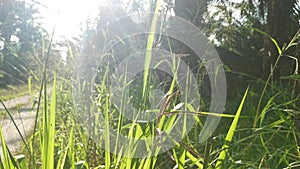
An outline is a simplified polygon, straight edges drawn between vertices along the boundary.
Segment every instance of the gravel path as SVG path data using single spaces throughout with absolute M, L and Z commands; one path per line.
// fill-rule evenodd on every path
M 28 96 L 24 96 L 9 100 L 4 102 L 5 106 L 9 109 L 11 114 L 12 114 L 13 118 L 19 129 L 22 135 L 25 140 L 31 134 L 34 126 L 35 114 L 35 109 L 32 110 L 33 102 L 35 98 L 34 96 L 26 95 Z M 12 121 L 9 117 L 8 115 L 0 118 L 0 122 L 6 143 L 13 155 L 17 155 L 16 153 L 21 149 L 23 145 L 24 145 L 18 132 Z M 1 115 L 2 114 L 6 113 L 4 108 L 1 103 L 0 108 Z M 0 154 L 2 157 L 2 147 L 0 144 Z

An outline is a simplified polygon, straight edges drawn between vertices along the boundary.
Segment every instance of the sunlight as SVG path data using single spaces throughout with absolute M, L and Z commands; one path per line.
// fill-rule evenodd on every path
M 61 36 L 69 38 L 78 36 L 80 32 L 80 28 L 79 24 L 85 21 L 89 17 L 93 18 L 97 16 L 98 12 L 98 8 L 102 0 L 75 0 L 77 1 L 71 0 L 38 0 L 47 7 L 40 10 L 42 16 L 44 17 L 43 22 L 45 25 L 45 27 L 50 34 L 55 24 L 56 26 L 55 35 L 57 37 Z

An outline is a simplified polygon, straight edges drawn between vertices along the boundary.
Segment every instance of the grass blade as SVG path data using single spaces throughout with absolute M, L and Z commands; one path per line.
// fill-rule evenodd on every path
M 3 168 L 8 169 L 14 168 L 12 163 L 10 159 L 9 161 L 9 155 L 8 157 L 7 149 L 5 141 L 2 130 L 2 128 L 0 125 L 0 132 L 1 142 L 3 154 L 3 158 L 4 162 L 0 164 L 4 164 L 3 163 L 5 164 L 1 167 L 5 167 Z
M 160 0 L 158 0 L 156 3 L 155 9 L 152 21 L 151 23 L 150 32 L 147 38 L 146 54 L 145 58 L 144 69 L 144 73 L 143 88 L 142 95 L 143 99 L 144 99 L 147 86 L 148 77 L 150 64 L 151 63 L 152 51 L 154 41 L 154 37 L 155 35 L 157 22 L 160 3 Z
M 56 97 L 56 76 L 54 76 L 54 80 L 52 89 L 52 93 L 50 105 L 49 114 L 48 111 L 47 106 L 45 106 L 44 111 L 45 111 L 43 125 L 43 142 L 42 147 L 43 145 L 42 158 L 43 163 L 42 165 L 43 167 L 41 168 L 46 169 L 54 168 L 54 147 L 55 129 L 55 125 Z M 47 96 L 45 95 L 44 97 L 46 98 Z M 47 88 L 43 89 L 46 90 L 46 89 Z
M 13 118 L 12 114 L 9 112 L 8 108 L 7 108 L 2 100 L 0 100 L 0 102 L 4 108 L 4 109 L 9 116 L 10 119 L 14 125 L 17 130 L 20 137 L 21 137 L 22 141 L 24 144 L 29 153 L 30 153 L 30 150 L 22 134 L 21 133 L 21 132 L 18 127 L 18 126 Z
M 110 151 L 109 153 L 110 147 L 110 137 L 109 128 L 110 130 L 109 121 L 109 105 L 108 107 L 109 102 L 109 98 L 108 93 L 105 97 L 105 132 L 104 130 L 105 136 L 105 151 L 106 149 L 105 154 L 105 167 L 106 169 L 110 168 L 111 164 L 110 157 Z
M 246 91 L 241 102 L 237 111 L 234 119 L 232 123 L 225 139 L 225 143 L 223 144 L 221 153 L 220 153 L 216 166 L 217 169 L 221 169 L 224 161 L 226 157 L 228 149 L 234 135 L 234 133 L 237 127 L 238 121 L 239 120 L 243 105 L 249 89 L 249 86 L 246 90 Z
M 48 60 L 49 60 L 52 43 L 52 42 L 54 35 L 55 30 L 55 26 L 54 25 L 52 32 L 51 38 L 49 44 L 47 54 L 45 58 L 44 66 L 43 71 L 43 75 L 40 88 L 37 105 L 36 113 L 35 118 L 34 127 L 33 131 L 35 132 L 38 126 L 38 122 L 39 112 L 41 104 L 43 88 L 45 93 L 46 93 L 46 85 L 47 81 L 46 79 L 46 75 L 48 64 Z M 30 157 L 30 162 L 29 166 L 31 166 L 31 162 L 33 164 L 33 168 L 36 168 L 35 159 L 34 157 Z M 32 142 L 32 146 L 35 145 L 35 134 L 33 134 Z M 43 48 L 42 46 L 43 52 L 43 58 L 45 53 L 44 48 L 45 50 L 44 44 L 44 40 L 42 40 Z M 30 151 L 30 154 L 35 154 L 35 153 L 33 148 L 31 153 Z M 42 146 L 39 147 L 42 148 Z M 45 97 L 46 99 L 46 94 Z M 40 141 L 41 143 L 41 140 Z

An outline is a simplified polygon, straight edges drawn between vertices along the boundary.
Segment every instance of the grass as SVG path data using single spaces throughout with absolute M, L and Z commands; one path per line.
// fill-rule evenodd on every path
M 235 130 L 236 131 L 238 123 L 242 109 L 243 105 L 244 105 L 245 99 L 247 95 L 249 87 L 247 89 L 242 100 L 240 105 L 237 111 L 233 121 L 227 134 L 225 139 L 224 144 L 222 147 L 221 153 L 220 153 L 217 164 L 216 163 L 216 168 L 221 169 L 224 161 L 227 155 L 227 152 L 230 146 L 229 146 L 231 142 L 234 135 Z
M 12 99 L 23 96 L 27 95 L 31 95 L 38 91 L 39 90 L 39 86 L 38 85 L 34 83 L 34 84 L 27 85 L 21 84 L 23 85 L 17 85 L 12 86 L 10 85 L 5 88 L 0 89 L 0 97 L 2 101 L 4 101 Z
M 67 84 L 61 84 L 57 91 L 53 90 L 51 99 L 44 102 L 50 103 L 50 110 L 47 103 L 43 109 L 44 115 L 40 117 L 37 133 L 39 136 L 36 140 L 35 144 L 31 146 L 31 150 L 36 149 L 32 155 L 33 160 L 31 164 L 35 162 L 34 168 L 45 168 L 49 167 L 53 168 L 87 168 L 91 167 L 106 168 L 155 168 L 159 166 L 164 169 L 167 166 L 176 166 L 179 168 L 211 168 L 223 166 L 223 168 L 239 168 L 259 166 L 268 168 L 295 167 L 299 165 L 297 162 L 300 158 L 296 138 L 297 132 L 293 126 L 292 115 L 287 112 L 290 107 L 293 100 L 287 97 L 288 94 L 278 88 L 278 93 L 267 90 L 266 93 L 268 98 L 262 102 L 264 107 L 261 112 L 259 118 L 259 128 L 252 128 L 249 124 L 254 118 L 242 118 L 237 114 L 241 113 L 240 107 L 233 123 L 231 115 L 222 120 L 221 124 L 227 124 L 224 126 L 233 126 L 226 132 L 226 127 L 218 130 L 212 139 L 208 140 L 207 143 L 199 145 L 193 141 L 193 133 L 197 133 L 197 126 L 201 126 L 200 122 L 196 125 L 182 143 L 175 141 L 175 147 L 163 154 L 156 154 L 161 148 L 158 147 L 154 152 L 155 156 L 138 159 L 133 157 L 136 151 L 135 140 L 131 140 L 131 145 L 126 147 L 122 147 L 114 154 L 110 154 L 110 152 L 103 150 L 99 144 L 94 144 L 89 139 L 90 135 L 87 130 L 80 126 L 78 120 L 84 118 L 76 114 L 73 106 L 72 93 Z M 143 126 L 133 121 L 125 123 L 120 121 L 114 126 L 115 119 L 110 115 L 114 110 L 113 106 L 109 102 L 109 97 L 106 83 L 104 82 L 98 89 L 98 93 L 107 93 L 97 100 L 103 107 L 98 108 L 100 112 L 104 112 L 106 125 L 104 125 L 105 137 L 103 138 L 107 150 L 111 142 L 109 128 L 120 127 L 122 132 L 127 133 L 135 138 L 146 137 L 147 130 L 154 134 L 153 128 Z M 255 116 L 255 110 L 250 106 L 255 103 L 254 96 L 255 91 L 250 89 L 249 90 L 250 95 L 248 99 L 242 101 L 241 106 L 244 104 L 246 112 L 242 112 L 243 115 L 251 116 L 251 112 Z M 7 152 L 4 160 L 3 165 L 7 167 L 14 168 L 14 163 L 18 165 L 17 160 L 9 157 Z M 171 124 L 172 118 L 167 118 L 163 118 L 167 131 L 171 126 L 166 124 Z M 99 116 L 94 119 L 99 128 L 102 124 Z M 24 168 L 33 168 L 28 166 L 30 160 L 30 156 L 26 156 L 26 164 Z M 127 153 L 128 157 L 122 157 L 123 153 Z M 120 141 L 115 145 L 122 145 Z M 55 99 L 57 104 L 55 109 Z M 202 152 L 206 152 L 205 157 Z M 174 109 L 173 113 L 177 113 Z M 171 158 L 173 155 L 174 161 Z
M 296 168 L 300 166 L 299 131 L 295 126 L 295 121 L 299 108 L 295 105 L 296 99 L 290 92 L 294 89 L 280 83 L 270 84 L 268 78 L 265 82 L 259 81 L 238 95 L 226 105 L 226 114 L 217 115 L 212 112 L 198 111 L 200 107 L 195 107 L 184 98 L 176 91 L 176 72 L 178 60 L 174 59 L 170 64 L 174 73 L 169 92 L 160 104 L 160 109 L 150 111 L 158 114 L 157 119 L 146 124 L 140 122 L 137 118 L 138 111 L 130 121 L 123 116 L 128 104 L 126 100 L 126 90 L 131 89 L 135 92 L 133 83 L 127 81 L 128 75 L 126 71 L 119 80 L 121 85 L 120 89 L 120 107 L 113 102 L 113 94 L 110 84 L 114 77 L 107 65 L 102 67 L 103 71 L 99 70 L 98 82 L 93 78 L 78 82 L 81 86 L 76 89 L 89 101 L 79 105 L 81 98 L 74 98 L 73 82 L 78 78 L 70 79 L 54 78 L 51 97 L 47 96 L 46 70 L 48 59 L 45 58 L 44 75 L 39 91 L 37 114 L 35 124 L 35 131 L 32 137 L 24 142 L 25 148 L 20 156 L 13 157 L 7 148 L 0 127 L 0 136 L 3 149 L 3 156 L 0 164 L 1 168 L 19 168 L 23 169 L 34 168 L 69 168 L 73 169 L 82 168 L 150 168 L 261 168 Z M 205 143 L 197 143 L 198 136 L 207 117 L 212 115 L 223 117 L 217 129 Z M 136 104 L 140 110 L 147 110 L 147 101 L 146 96 L 151 96 L 151 72 L 147 69 L 141 77 L 140 93 L 133 93 L 140 97 L 136 100 L 142 100 L 142 104 Z M 195 119 L 196 123 L 192 126 L 191 130 L 187 133 L 188 120 L 189 116 Z M 148 53 L 145 65 L 148 69 L 151 59 L 151 53 Z M 171 143 L 175 146 L 168 149 L 164 146 Z M 121 134 L 129 136 L 126 143 Z M 178 132 L 180 140 L 171 133 Z M 289 48 L 279 50 L 281 55 Z M 138 144 L 140 139 L 145 141 L 143 145 Z M 151 42 L 147 43 L 148 49 L 152 48 Z M 191 89 L 187 88 L 182 90 L 188 93 Z M 181 114 L 181 109 L 188 113 Z M 149 35 L 148 41 L 154 38 Z M 64 79 L 59 82 L 55 79 Z M 5 112 L 10 115 L 9 109 Z M 182 121 L 177 120 L 182 116 Z M 48 52 L 46 58 L 50 57 Z M 112 132 L 113 128 L 117 133 Z

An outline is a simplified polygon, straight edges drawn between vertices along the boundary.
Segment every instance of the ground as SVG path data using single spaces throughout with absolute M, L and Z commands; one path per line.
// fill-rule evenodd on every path
M 20 97 L 8 100 L 4 102 L 4 103 L 6 107 L 12 115 L 13 119 L 21 133 L 24 139 L 28 138 L 31 134 L 33 130 L 35 118 L 35 115 L 36 109 L 33 109 L 33 108 L 35 97 L 31 95 L 26 95 Z M 6 143 L 9 149 L 12 153 L 13 155 L 17 155 L 17 154 L 20 150 L 24 144 L 23 143 L 21 137 L 18 132 L 13 122 L 8 115 L 1 103 L 0 108 L 1 115 L 0 119 L 0 123 Z M 2 146 L 0 146 L 0 153 L 2 157 Z

